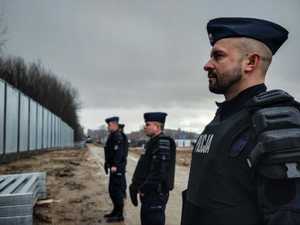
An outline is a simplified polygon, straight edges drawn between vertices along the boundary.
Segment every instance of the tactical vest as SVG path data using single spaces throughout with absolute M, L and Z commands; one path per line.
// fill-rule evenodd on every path
M 238 139 L 240 134 L 250 129 L 253 134 L 251 142 L 255 142 L 256 137 L 255 134 L 258 127 L 254 127 L 256 118 L 252 116 L 258 110 L 276 105 L 280 107 L 287 105 L 294 105 L 293 100 L 286 97 L 282 91 L 269 91 L 261 94 L 255 97 L 246 104 L 245 108 L 222 121 L 220 121 L 217 115 L 211 123 L 207 125 L 203 132 L 199 137 L 193 151 L 188 189 L 184 196 L 186 200 L 184 206 L 181 225 L 194 225 L 198 224 L 205 225 L 244 224 L 254 225 L 262 224 L 262 215 L 260 211 L 257 196 L 256 182 L 253 171 L 248 165 L 249 153 L 242 153 L 238 155 L 234 155 L 230 154 L 234 141 Z M 264 125 L 271 126 L 271 123 Z
M 251 172 L 246 163 L 246 156 L 230 157 L 231 145 L 238 135 L 249 128 L 250 124 L 248 111 L 243 110 L 222 121 L 216 116 L 212 122 L 207 126 L 199 137 L 193 151 L 187 195 L 187 205 L 184 211 L 188 214 L 184 216 L 182 225 L 194 225 L 199 224 L 203 225 L 210 224 L 249 224 L 255 224 L 257 218 L 252 216 L 258 212 L 255 203 L 255 193 L 248 193 L 243 189 L 251 184 Z
M 153 158 L 156 154 L 155 150 L 158 149 L 158 143 L 159 139 L 165 139 L 169 141 L 170 141 L 170 164 L 168 180 L 162 182 L 162 192 L 166 192 L 173 189 L 174 187 L 175 168 L 176 160 L 176 145 L 173 139 L 164 135 L 161 135 L 154 140 L 148 142 L 145 147 L 145 153 L 141 155 L 136 168 L 132 179 L 132 183 L 136 186 L 138 187 L 145 182 L 146 179 L 150 171 Z

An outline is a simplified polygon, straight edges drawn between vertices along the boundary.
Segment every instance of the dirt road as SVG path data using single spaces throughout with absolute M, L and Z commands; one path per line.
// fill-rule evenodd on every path
M 108 176 L 105 175 L 103 167 L 104 159 L 104 149 L 90 144 L 88 148 L 78 150 L 73 149 L 53 151 L 46 151 L 39 154 L 32 154 L 27 157 L 8 163 L 0 165 L 0 174 L 7 174 L 29 172 L 47 172 L 47 204 L 35 205 L 34 216 L 34 225 L 108 225 L 103 218 L 103 215 L 111 210 L 112 206 L 108 192 Z M 175 189 L 171 192 L 166 214 L 167 214 L 166 225 L 179 225 L 181 213 L 181 191 L 186 187 L 188 176 L 189 167 L 177 166 L 176 168 Z M 112 224 L 113 225 L 140 225 L 140 207 L 134 207 L 128 198 L 125 203 L 125 222 Z M 128 157 L 127 176 L 127 182 L 130 183 L 139 155 L 136 153 L 130 153 Z
M 174 190 L 170 194 L 170 198 L 167 206 L 166 215 L 166 225 L 180 225 L 181 209 L 182 205 L 181 196 L 181 192 L 186 188 L 188 179 L 189 168 L 182 166 L 176 166 L 176 171 L 175 186 Z M 140 207 L 135 207 L 131 204 L 128 198 L 125 203 L 125 223 L 123 224 L 130 225 L 139 225 L 140 221 L 139 217 Z M 94 159 L 98 162 L 99 167 L 101 167 L 100 173 L 103 173 L 104 153 L 103 148 L 94 146 L 95 145 L 89 145 L 89 150 Z M 127 183 L 130 183 L 132 176 L 138 160 L 138 156 L 135 154 L 129 153 L 127 167 Z M 110 204 L 110 199 L 107 193 L 105 199 L 108 205 Z M 107 189 L 108 176 L 105 176 L 106 192 L 107 192 Z M 105 224 L 104 222 L 100 224 Z

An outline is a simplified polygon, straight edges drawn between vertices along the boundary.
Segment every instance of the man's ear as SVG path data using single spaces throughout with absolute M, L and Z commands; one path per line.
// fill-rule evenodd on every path
M 257 68 L 261 58 L 260 57 L 258 54 L 254 53 L 250 54 L 247 57 L 245 66 L 244 71 L 249 73 L 250 72 L 254 71 Z

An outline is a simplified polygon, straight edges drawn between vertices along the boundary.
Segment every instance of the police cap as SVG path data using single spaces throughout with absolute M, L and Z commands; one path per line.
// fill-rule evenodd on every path
M 253 18 L 227 17 L 225 18 L 216 18 L 209 21 L 207 25 L 207 30 L 210 42 L 212 46 L 219 40 L 224 38 L 237 37 L 246 37 L 254 39 L 259 41 L 265 44 L 271 51 L 273 56 L 283 43 L 287 40 L 288 36 L 288 31 L 281 26 L 272 22 L 265 20 Z
M 152 121 L 150 122 L 156 121 L 154 122 L 159 122 L 164 124 L 165 122 L 165 118 L 166 120 L 167 113 L 161 112 L 146 112 L 148 113 L 144 113 L 144 118 L 145 122 Z
M 119 121 L 119 117 L 113 116 L 115 117 L 110 117 L 105 119 L 105 121 L 108 125 L 109 122 L 114 122 L 118 123 Z

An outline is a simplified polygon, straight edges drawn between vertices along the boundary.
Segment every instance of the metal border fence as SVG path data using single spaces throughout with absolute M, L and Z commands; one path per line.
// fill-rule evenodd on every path
M 74 130 L 58 117 L 47 109 L 42 106 L 38 103 L 10 85 L 6 82 L 0 79 L 0 157 L 11 154 L 27 152 L 35 150 L 40 150 L 60 148 L 70 147 L 74 146 Z

